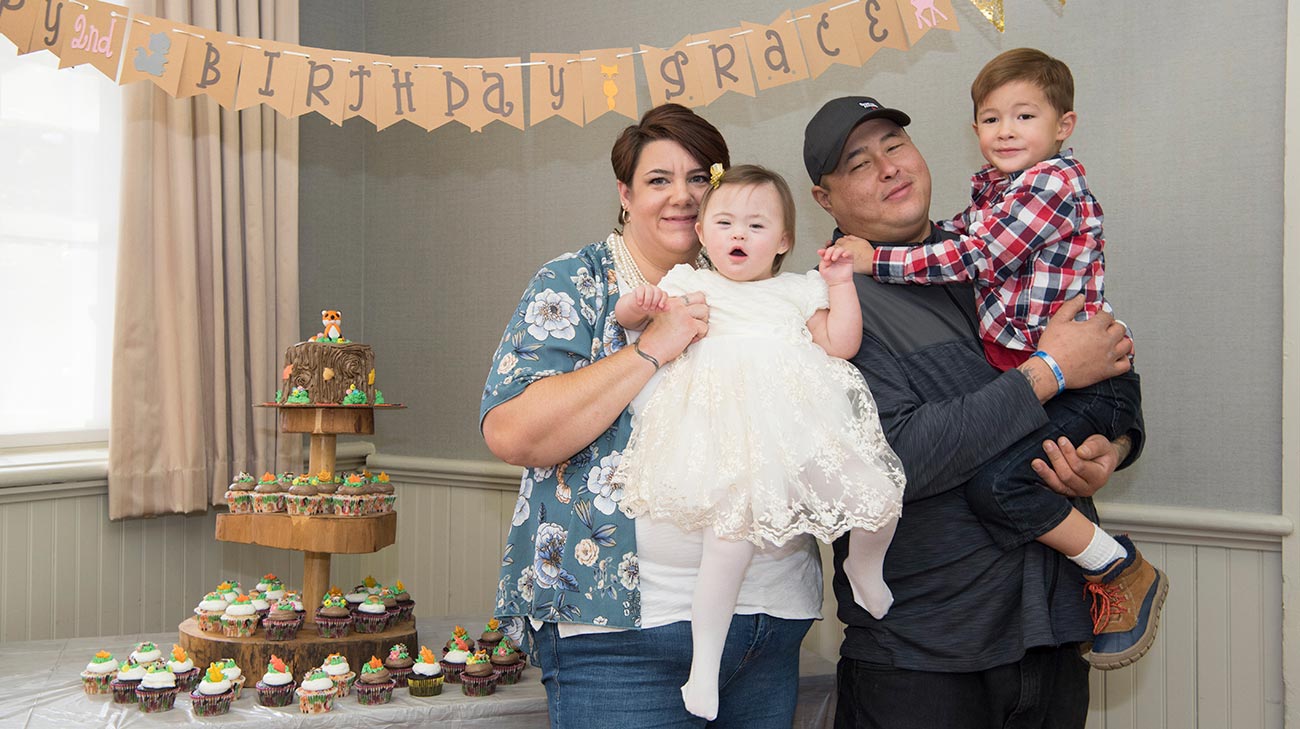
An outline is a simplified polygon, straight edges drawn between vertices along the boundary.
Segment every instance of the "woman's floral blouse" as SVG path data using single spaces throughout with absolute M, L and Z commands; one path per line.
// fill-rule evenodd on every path
M 545 621 L 584 623 L 603 626 L 640 627 L 639 573 L 633 522 L 617 508 L 623 491 L 612 487 L 609 481 L 631 433 L 631 415 L 626 411 L 592 443 L 560 464 L 525 470 L 503 555 L 494 614 L 518 640 L 523 616 Z M 510 321 L 495 354 L 483 394 L 480 419 L 494 407 L 520 394 L 528 385 L 544 377 L 571 372 L 618 351 L 627 341 L 613 314 L 618 295 L 615 273 L 607 241 L 558 257 L 543 266 L 530 283 Z

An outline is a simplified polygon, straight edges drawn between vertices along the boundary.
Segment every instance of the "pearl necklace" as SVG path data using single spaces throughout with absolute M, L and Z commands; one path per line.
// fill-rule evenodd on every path
M 627 245 L 622 234 L 618 231 L 613 231 L 607 240 L 616 273 L 622 277 L 631 290 L 648 283 L 636 262 Z M 710 269 L 710 263 L 701 248 L 694 263 L 694 267 L 698 269 Z

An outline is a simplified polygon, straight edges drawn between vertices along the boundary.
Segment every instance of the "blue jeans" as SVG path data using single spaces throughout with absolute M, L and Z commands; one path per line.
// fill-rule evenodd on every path
M 652 629 L 578 635 L 561 639 L 554 623 L 547 623 L 531 635 L 534 653 L 531 658 L 542 671 L 542 681 L 547 693 L 550 724 L 553 729 L 584 729 L 703 728 L 788 729 L 792 725 L 798 691 L 799 647 L 813 621 L 780 619 L 765 615 L 735 615 L 732 620 L 722 655 L 719 692 L 719 718 L 710 723 L 685 711 L 680 691 L 689 674 L 692 653 L 690 621 L 682 621 Z
M 977 475 L 966 484 L 965 493 L 970 509 L 979 519 L 995 542 L 1004 550 L 1012 550 L 1036 539 L 1061 523 L 1073 508 L 1070 500 L 1045 486 L 1029 464 L 1035 458 L 1045 458 L 1041 443 L 1067 436 L 1076 447 L 1092 434 L 1100 434 L 1111 440 L 1131 432 L 1141 412 L 1140 377 L 1131 371 L 1085 388 L 1065 391 L 1043 405 L 1050 423 L 1017 443 L 982 467 Z

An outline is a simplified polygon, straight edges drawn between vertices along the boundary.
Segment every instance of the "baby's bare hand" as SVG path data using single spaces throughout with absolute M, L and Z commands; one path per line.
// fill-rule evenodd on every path
M 855 256 L 848 248 L 833 247 L 823 248 L 817 251 L 820 258 L 819 271 L 828 285 L 847 282 L 851 281 L 854 270 L 853 263 Z
M 855 236 L 844 235 L 834 242 L 833 247 L 843 248 L 853 254 L 853 268 L 854 272 L 871 275 L 873 271 L 874 248 L 869 241 Z
M 649 284 L 643 284 L 634 290 L 634 299 L 638 307 L 648 313 L 667 310 L 668 295 L 662 288 Z

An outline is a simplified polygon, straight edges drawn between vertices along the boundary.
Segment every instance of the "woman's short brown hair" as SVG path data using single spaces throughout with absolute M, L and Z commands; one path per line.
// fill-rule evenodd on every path
M 785 253 L 777 253 L 771 270 L 774 275 L 779 272 L 783 259 L 793 251 L 795 243 L 796 207 L 792 193 L 787 183 L 780 174 L 758 165 L 742 164 L 725 170 L 718 180 L 718 184 L 705 191 L 700 201 L 699 220 L 703 222 L 708 203 L 716 190 L 724 186 L 756 186 L 766 184 L 772 185 L 781 200 L 783 232 L 788 237 L 789 247 Z
M 971 85 L 971 97 L 977 119 L 980 104 L 997 88 L 1015 81 L 1024 81 L 1039 87 L 1058 114 L 1062 115 L 1073 110 L 1074 83 L 1070 69 L 1065 63 L 1039 50 L 1030 48 L 1020 48 L 1006 51 L 985 64 Z
M 707 170 L 713 163 L 721 163 L 725 167 L 730 165 L 729 153 L 725 140 L 716 127 L 687 107 L 672 103 L 667 103 L 652 108 L 645 113 L 638 123 L 625 128 L 616 140 L 611 151 L 611 162 L 616 179 L 630 187 L 641 152 L 652 141 L 669 140 L 681 145 L 701 167 Z

